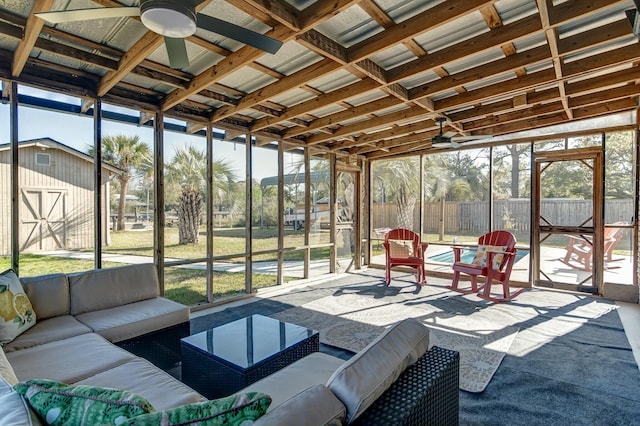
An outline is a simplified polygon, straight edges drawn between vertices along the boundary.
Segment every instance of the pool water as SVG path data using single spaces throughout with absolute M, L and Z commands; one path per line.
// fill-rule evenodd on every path
M 453 250 L 448 250 L 427 257 L 432 261 L 444 263 L 453 263 L 454 257 Z M 462 250 L 461 258 L 461 262 L 466 263 L 472 263 L 476 253 L 476 248 L 470 248 Z M 529 253 L 529 250 L 523 249 L 518 249 L 515 260 L 517 262 Z

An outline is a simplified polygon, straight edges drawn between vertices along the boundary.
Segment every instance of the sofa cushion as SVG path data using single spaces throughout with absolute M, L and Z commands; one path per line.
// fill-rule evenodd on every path
M 78 320 L 106 338 L 112 342 L 118 342 L 175 325 L 189 321 L 189 307 L 161 297 L 155 297 L 150 299 L 124 305 L 81 314 L 76 316 Z
M 344 360 L 321 352 L 315 352 L 268 376 L 242 389 L 239 393 L 252 391 L 265 393 L 271 396 L 272 400 L 269 410 L 270 411 L 304 390 L 314 385 L 326 383 L 336 369 L 344 363 Z
M 38 320 L 70 314 L 70 304 L 69 283 L 66 274 L 51 274 L 41 276 L 21 277 L 20 280 L 26 293 L 32 304 Z
M 72 315 L 77 315 L 82 313 L 110 308 L 160 296 L 159 289 L 159 283 L 155 266 L 150 263 L 145 264 L 131 265 L 107 269 L 102 269 L 76 273 L 69 275 L 70 293 L 70 309 Z
M 112 344 L 96 333 L 88 333 L 14 352 L 7 353 L 7 357 L 13 368 L 18 379 L 22 381 L 36 378 L 47 379 L 68 383 L 73 383 L 115 367 L 136 358 L 133 354 Z
M 319 384 L 306 389 L 288 400 L 263 416 L 253 423 L 254 426 L 339 426 L 343 424 L 346 417 L 346 409 L 340 401 L 326 386 Z
M 246 393 L 248 394 L 235 395 L 213 400 L 181 406 L 163 411 L 159 411 L 139 416 L 122 423 L 121 426 L 146 426 L 191 425 L 203 424 L 212 425 L 248 425 L 265 413 L 271 401 L 268 395 L 260 393 Z
M 65 315 L 46 319 L 38 322 L 26 332 L 22 334 L 12 341 L 6 344 L 4 348 L 7 353 L 23 349 L 64 339 L 91 332 L 90 328 L 80 322 L 70 315 Z
M 429 336 L 428 329 L 415 319 L 409 318 L 397 323 L 386 330 L 366 347 L 336 370 L 327 383 L 327 387 L 340 399 L 347 409 L 347 423 L 351 423 L 381 395 L 385 392 L 408 366 L 413 364 L 427 351 L 429 343 Z
M 14 388 L 26 399 L 31 409 L 37 413 L 40 418 L 50 425 L 118 425 L 131 418 L 154 411 L 153 407 L 142 397 L 127 391 L 82 385 L 69 385 L 54 381 L 34 379 L 16 384 Z
M 36 322 L 36 316 L 30 301 L 23 288 L 19 279 L 13 270 L 8 270 L 0 274 L 0 344 L 4 344 L 11 341 L 34 325 Z
M 13 383 L 9 383 L 4 377 L 0 377 L 0 425 L 5 426 L 29 426 L 41 424 L 35 415 L 33 415 L 22 395 L 13 389 Z
M 14 385 L 19 381 L 16 376 L 14 371 L 3 350 L 0 346 L 0 377 L 4 378 L 10 385 Z
M 206 401 L 204 397 L 189 387 L 155 366 L 148 361 L 141 358 L 136 358 L 118 366 L 76 382 L 78 384 L 124 389 L 142 396 L 152 404 L 157 411 L 192 403 Z

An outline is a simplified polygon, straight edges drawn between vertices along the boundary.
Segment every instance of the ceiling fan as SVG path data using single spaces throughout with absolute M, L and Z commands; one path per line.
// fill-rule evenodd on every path
M 184 38 L 191 36 L 199 28 L 216 33 L 269 53 L 275 54 L 282 45 L 280 41 L 231 23 L 204 14 L 196 13 L 195 6 L 201 2 L 197 0 L 140 0 L 140 6 L 96 8 L 68 10 L 37 13 L 35 15 L 52 24 L 98 19 L 131 16 L 140 16 L 141 22 L 150 30 L 164 37 L 171 68 L 185 68 L 189 63 Z
M 457 132 L 450 131 L 443 134 L 443 125 L 446 120 L 444 117 L 438 117 L 434 120 L 439 123 L 440 131 L 438 135 L 433 136 L 432 141 L 432 147 L 439 148 L 456 148 L 476 143 L 482 143 L 493 136 L 488 135 L 478 135 L 458 136 L 454 136 Z M 472 141 L 476 139 L 476 142 L 472 142 L 460 143 L 460 141 Z

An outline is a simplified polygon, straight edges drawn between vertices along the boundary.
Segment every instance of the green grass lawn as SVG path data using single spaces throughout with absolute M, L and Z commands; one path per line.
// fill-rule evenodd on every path
M 166 267 L 165 272 L 165 296 L 171 299 L 187 305 L 206 303 L 206 271 L 199 269 L 191 269 L 184 267 Z M 94 269 L 94 260 L 73 259 L 24 253 L 20 255 L 20 276 L 31 276 L 58 273 L 71 273 Z M 103 254 L 119 254 L 147 256 L 152 260 L 153 252 L 153 231 L 131 231 L 111 232 L 111 243 L 103 248 Z M 165 254 L 166 258 L 189 259 L 206 257 L 206 242 L 204 233 L 197 244 L 178 245 L 178 231 L 174 228 L 166 228 L 165 233 Z M 245 252 L 245 229 L 236 229 L 216 230 L 214 238 L 214 253 L 218 256 L 241 254 Z M 245 274 L 214 271 L 213 280 L 213 295 L 214 299 L 245 293 Z M 273 249 L 277 247 L 276 229 L 256 229 L 253 234 L 253 250 L 257 251 Z M 252 289 L 267 287 L 276 285 L 276 276 L 267 274 L 252 274 Z M 291 247 L 304 245 L 304 233 L 290 231 L 286 237 L 286 246 Z M 304 251 L 298 250 L 285 253 L 285 260 L 304 260 Z M 312 249 L 312 257 L 329 259 L 329 248 Z M 11 268 L 11 256 L 1 256 L 0 261 L 0 271 Z M 254 260 L 276 260 L 278 255 L 274 254 L 257 256 Z M 103 261 L 103 268 L 122 266 L 122 263 Z M 235 262 L 244 263 L 244 256 L 238 256 Z M 282 281 L 287 282 L 296 278 L 284 276 Z M 83 249 L 82 252 L 92 252 L 92 249 Z

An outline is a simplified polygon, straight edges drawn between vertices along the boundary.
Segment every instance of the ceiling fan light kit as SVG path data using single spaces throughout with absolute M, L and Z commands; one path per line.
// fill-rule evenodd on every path
M 193 35 L 196 31 L 196 14 L 193 8 L 176 1 L 160 0 L 143 0 L 140 5 L 140 15 L 142 23 L 150 30 L 166 37 L 177 38 L 184 38 Z

